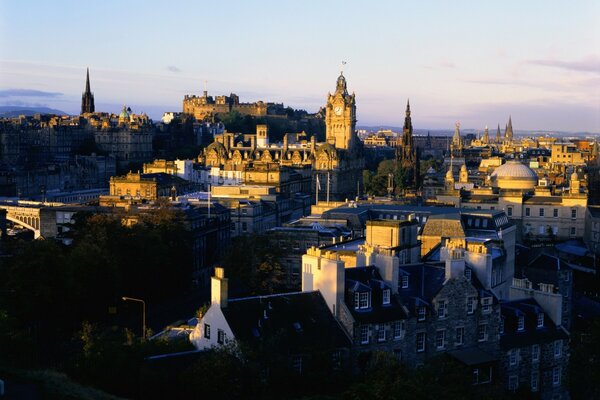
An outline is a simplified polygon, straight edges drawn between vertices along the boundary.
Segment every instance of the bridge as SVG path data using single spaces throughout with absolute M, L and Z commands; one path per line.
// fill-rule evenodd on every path
M 0 209 L 6 210 L 6 219 L 27 229 L 33 231 L 35 239 L 46 237 L 52 237 L 57 235 L 57 222 L 63 222 L 57 220 L 57 210 L 66 206 L 62 203 L 53 203 L 32 201 L 16 200 L 5 200 L 0 202 Z M 73 208 L 72 206 L 67 208 Z

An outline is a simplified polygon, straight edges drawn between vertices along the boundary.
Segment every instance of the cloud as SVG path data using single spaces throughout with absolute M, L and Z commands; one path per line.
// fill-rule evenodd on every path
M 578 61 L 550 60 L 545 60 L 541 59 L 535 60 L 530 60 L 526 61 L 528 64 L 559 68 L 568 70 L 584 72 L 589 72 L 596 73 L 600 74 L 600 58 L 595 56 L 591 56 Z
M 178 73 L 182 71 L 177 67 L 172 65 L 171 65 L 170 65 L 166 67 L 167 70 L 171 72 Z
M 4 89 L 0 91 L 0 97 L 4 98 L 9 97 L 36 97 L 53 98 L 58 97 L 64 94 L 57 92 L 49 92 L 31 89 Z

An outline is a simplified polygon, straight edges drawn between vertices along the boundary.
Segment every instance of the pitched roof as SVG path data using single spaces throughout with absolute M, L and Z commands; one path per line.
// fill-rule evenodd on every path
M 345 269 L 346 288 L 345 293 L 346 303 L 354 319 L 360 323 L 382 323 L 408 318 L 397 297 L 391 295 L 391 288 L 382 279 L 376 267 L 369 266 L 367 267 L 358 267 Z M 371 292 L 371 303 L 369 308 L 365 309 L 354 309 L 354 294 L 358 292 Z M 388 288 L 390 291 L 390 303 L 384 305 L 382 292 Z
M 270 338 L 281 340 L 284 346 L 292 353 L 298 353 L 313 348 L 317 345 L 330 348 L 350 347 L 351 343 L 349 339 L 333 316 L 319 291 L 292 293 L 251 297 L 239 299 L 229 299 L 227 307 L 222 309 L 224 315 L 237 340 L 248 343 L 258 343 L 261 339 Z
M 568 334 L 561 327 L 557 327 L 551 319 L 543 312 L 543 308 L 532 298 L 528 299 L 501 303 L 501 312 L 504 319 L 504 332 L 500 338 L 500 344 L 503 349 L 527 346 L 534 344 L 547 343 L 555 340 L 568 338 Z M 544 326 L 540 328 L 537 327 L 537 319 L 539 313 L 544 313 Z M 524 330 L 518 331 L 518 319 L 520 316 L 524 317 Z

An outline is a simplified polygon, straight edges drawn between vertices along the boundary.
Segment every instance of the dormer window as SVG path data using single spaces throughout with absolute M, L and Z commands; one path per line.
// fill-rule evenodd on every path
M 469 268 L 465 268 L 464 272 L 465 278 L 469 281 L 471 281 L 472 275 L 472 270 Z
M 370 307 L 370 292 L 356 292 L 355 295 L 355 309 L 366 309 Z
M 408 275 L 405 275 L 401 276 L 401 288 L 403 289 L 407 289 L 409 285 L 409 277 Z
M 544 314 L 542 313 L 538 313 L 537 316 L 537 328 L 542 328 L 544 325 Z
M 525 327 L 525 322 L 524 315 L 523 317 L 522 315 L 518 317 L 518 325 L 517 330 L 519 331 L 523 331 Z
M 384 289 L 382 293 L 383 301 L 382 299 L 383 305 L 388 305 L 390 304 L 391 290 L 389 289 Z
M 417 308 L 418 317 L 418 321 L 425 321 L 426 317 L 426 308 L 425 306 L 421 306 Z

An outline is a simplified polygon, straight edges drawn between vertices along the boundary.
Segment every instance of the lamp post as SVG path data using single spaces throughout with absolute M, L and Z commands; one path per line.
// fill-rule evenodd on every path
M 144 300 L 140 299 L 123 296 L 122 299 L 124 301 L 132 301 L 141 302 L 143 307 L 143 321 L 142 339 L 145 340 L 146 338 L 146 305 Z

